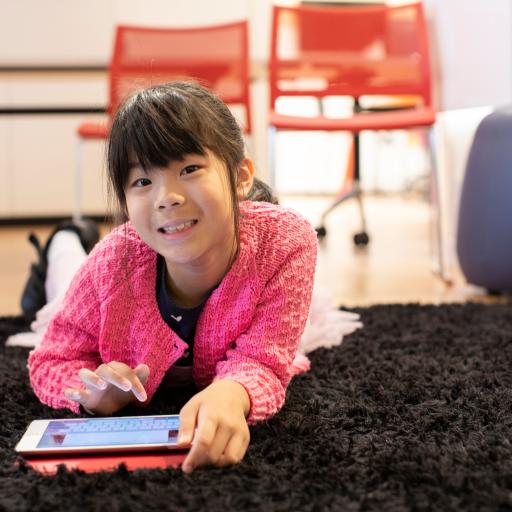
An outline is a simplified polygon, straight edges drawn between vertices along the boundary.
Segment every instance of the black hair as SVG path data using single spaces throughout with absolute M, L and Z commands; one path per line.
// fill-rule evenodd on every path
M 252 186 L 246 197 L 247 200 L 254 201 L 262 201 L 274 204 L 276 205 L 279 204 L 278 199 L 274 195 L 271 187 L 257 178 L 254 178 Z

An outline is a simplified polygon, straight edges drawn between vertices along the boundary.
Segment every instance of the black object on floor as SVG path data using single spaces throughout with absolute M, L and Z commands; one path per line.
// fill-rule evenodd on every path
M 290 386 L 286 406 L 274 419 L 251 428 L 252 442 L 244 462 L 233 468 L 199 470 L 189 477 L 174 469 L 126 471 L 122 466 L 115 472 L 92 474 L 62 471 L 54 477 L 44 477 L 27 468 L 17 466 L 13 449 L 29 421 L 38 418 L 72 416 L 68 412 L 52 410 L 40 404 L 30 390 L 26 369 L 27 349 L 0 347 L 0 511 L 29 510 L 160 511 L 164 510 L 217 511 L 243 510 L 288 511 L 358 510 L 375 511 L 437 510 L 491 511 L 512 510 L 512 305 L 436 305 L 378 306 L 359 310 L 365 327 L 348 337 L 340 347 L 311 353 L 312 371 L 295 379 Z M 177 407 L 159 394 L 144 413 L 173 413 Z M 0 339 L 27 326 L 21 319 L 0 318 Z
M 88 254 L 99 240 L 100 234 L 98 225 L 92 220 L 86 218 L 77 221 L 67 220 L 58 223 L 49 236 L 44 245 L 42 245 L 38 238 L 34 233 L 30 233 L 28 240 L 34 246 L 37 256 L 37 262 L 30 265 L 28 278 L 21 296 L 21 308 L 27 319 L 34 319 L 38 311 L 46 304 L 47 300 L 45 286 L 48 264 L 48 254 L 51 243 L 56 234 L 61 231 L 72 231 L 77 235 L 84 250 Z

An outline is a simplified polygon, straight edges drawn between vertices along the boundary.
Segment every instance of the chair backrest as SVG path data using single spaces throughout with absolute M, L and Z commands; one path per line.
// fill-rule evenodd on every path
M 331 95 L 359 97 L 365 95 L 413 95 L 421 97 L 424 105 L 431 105 L 431 84 L 429 51 L 427 31 L 421 2 L 397 6 L 310 6 L 294 7 L 274 6 L 273 13 L 270 67 L 270 97 L 272 109 L 279 96 L 307 96 L 322 97 Z
M 113 55 L 109 68 L 110 76 L 110 94 L 109 115 L 113 114 L 123 100 L 138 89 L 176 79 L 192 78 L 212 89 L 226 104 L 244 108 L 244 118 L 242 124 L 245 132 L 251 132 L 251 122 L 249 88 L 248 45 L 248 31 L 247 20 L 227 24 L 188 28 L 162 28 L 131 26 L 117 26 Z

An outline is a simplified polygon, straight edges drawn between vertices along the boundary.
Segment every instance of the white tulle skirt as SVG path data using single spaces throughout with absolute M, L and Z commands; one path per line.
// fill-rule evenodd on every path
M 342 344 L 343 337 L 352 333 L 363 325 L 358 314 L 334 308 L 332 305 L 329 293 L 325 290 L 315 287 L 312 297 L 312 301 L 306 327 L 302 335 L 299 347 L 299 353 L 307 354 L 321 347 L 328 348 Z

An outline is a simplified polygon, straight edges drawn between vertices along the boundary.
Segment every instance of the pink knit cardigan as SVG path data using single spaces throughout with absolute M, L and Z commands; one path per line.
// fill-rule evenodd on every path
M 219 379 L 229 379 L 242 384 L 249 394 L 251 405 L 248 421 L 252 423 L 265 419 L 276 413 L 284 403 L 286 388 L 292 376 L 300 370 L 293 363 L 308 314 L 312 291 L 317 245 L 315 232 L 307 221 L 291 210 L 265 203 L 242 202 L 240 206 L 240 245 L 238 257 L 222 281 L 209 297 L 198 320 L 193 351 L 193 379 L 200 389 Z M 79 412 L 78 404 L 65 398 L 64 389 L 68 387 L 83 387 L 77 372 L 83 367 L 94 370 L 103 362 L 120 361 L 132 367 L 144 362 L 151 368 L 146 387 L 149 402 L 169 368 L 181 357 L 187 346 L 168 326 L 160 315 L 156 299 L 156 253 L 141 241 L 132 225 L 128 223 L 117 228 L 95 247 L 75 277 L 60 310 L 51 321 L 41 346 L 29 355 L 30 380 L 36 394 L 42 402 L 56 408 L 67 408 Z

